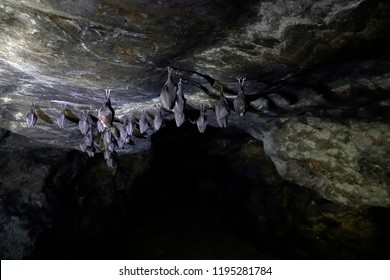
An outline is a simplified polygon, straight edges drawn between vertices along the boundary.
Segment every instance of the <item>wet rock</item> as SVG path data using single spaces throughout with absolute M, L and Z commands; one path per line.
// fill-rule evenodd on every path
M 390 128 L 387 123 L 373 122 L 351 121 L 346 124 L 335 121 L 327 121 L 310 117 L 305 119 L 294 118 L 268 133 L 264 139 L 264 148 L 275 164 L 281 176 L 291 182 L 314 189 L 327 199 L 343 204 L 354 206 L 383 206 L 387 207 L 390 205 L 389 172 L 390 162 L 387 156 L 390 151 L 390 146 L 387 140 L 390 135 Z

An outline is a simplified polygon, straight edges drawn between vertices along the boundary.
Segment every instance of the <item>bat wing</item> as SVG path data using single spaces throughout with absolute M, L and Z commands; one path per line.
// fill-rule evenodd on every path
M 153 119 L 154 128 L 156 131 L 160 129 L 162 125 L 163 119 L 162 120 L 160 109 L 156 114 L 154 120 Z
M 176 126 L 179 127 L 184 123 L 184 117 L 185 119 L 184 113 L 182 114 L 175 114 L 175 118 Z
M 200 133 L 204 133 L 205 130 L 207 126 L 207 119 L 206 119 L 204 114 L 201 114 L 198 118 L 196 122 L 197 124 L 198 129 Z
M 149 128 L 149 124 L 147 120 L 145 112 L 144 111 L 141 117 L 139 122 L 140 132 L 142 133 L 146 132 Z
M 164 86 L 161 92 L 160 96 L 160 100 L 162 104 L 165 109 L 169 110 L 173 107 L 175 99 L 175 93 L 173 94 L 170 92 L 167 85 L 164 85 Z

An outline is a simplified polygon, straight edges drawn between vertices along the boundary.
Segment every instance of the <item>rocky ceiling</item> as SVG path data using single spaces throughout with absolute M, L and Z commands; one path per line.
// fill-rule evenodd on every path
M 19 145 L 51 146 L 78 149 L 83 136 L 78 129 L 77 121 L 87 109 L 95 117 L 104 100 L 106 89 L 111 89 L 111 103 L 118 121 L 131 114 L 138 120 L 144 111 L 152 119 L 160 104 L 159 95 L 167 77 L 167 66 L 173 67 L 173 81 L 183 80 L 183 90 L 186 100 L 186 122 L 195 121 L 201 106 L 206 106 L 209 125 L 218 127 L 213 106 L 223 90 L 231 108 L 227 126 L 242 129 L 263 142 L 265 150 L 284 179 L 316 190 L 330 200 L 349 205 L 390 206 L 390 132 L 389 117 L 390 63 L 388 38 L 390 34 L 390 2 L 378 0 L 220 1 L 198 0 L 179 1 L 147 0 L 84 0 L 80 1 L 34 0 L 22 1 L 0 0 L 0 125 L 4 139 L 9 131 L 26 137 Z M 232 102 L 238 92 L 237 77 L 245 77 L 247 115 L 240 117 L 233 111 Z M 123 153 L 134 153 L 149 148 L 151 129 L 144 135 L 134 137 L 135 145 L 126 145 Z M 38 121 L 32 129 L 26 126 L 26 116 L 33 102 L 36 106 Z M 63 130 L 55 122 L 64 104 L 69 122 Z M 164 117 L 166 122 L 173 122 L 173 115 L 165 110 Z

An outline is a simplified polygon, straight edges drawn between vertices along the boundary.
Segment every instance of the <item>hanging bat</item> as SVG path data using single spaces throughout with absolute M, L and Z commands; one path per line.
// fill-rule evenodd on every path
M 82 152 L 86 152 L 86 151 L 88 147 L 87 143 L 84 141 L 84 138 L 80 143 L 79 145 L 80 149 Z
M 239 86 L 239 90 L 238 94 L 234 100 L 233 99 L 233 104 L 235 112 L 241 117 L 245 116 L 246 110 L 245 98 L 244 87 L 243 89 L 245 78 L 237 78 L 237 79 Z
M 128 135 L 127 130 L 127 126 L 129 121 L 126 117 L 125 120 L 124 119 L 123 124 L 120 130 L 120 135 L 119 139 L 123 140 L 123 142 L 125 142 L 127 138 Z
M 111 112 L 112 120 L 114 120 L 115 114 L 115 112 L 113 108 L 112 108 L 110 96 L 111 92 L 111 89 L 106 89 L 105 92 L 105 100 L 104 107 L 107 107 Z
M 207 119 L 205 115 L 205 109 L 204 105 L 202 105 L 200 113 L 200 115 L 197 119 L 196 122 L 198 129 L 200 133 L 204 133 L 207 126 Z
M 180 97 L 184 100 L 185 99 L 184 96 L 182 88 L 182 79 L 180 78 L 178 83 L 177 85 L 176 96 Z
M 101 125 L 102 128 L 103 126 L 103 130 L 106 128 L 111 128 L 112 124 L 112 114 L 111 110 L 107 107 L 103 107 L 99 109 L 98 114 L 98 119 Z
M 83 116 L 80 120 L 78 124 L 80 132 L 84 135 L 91 129 L 91 125 L 88 120 L 88 114 L 87 112 L 83 112 Z
M 176 87 L 173 82 L 171 77 L 172 73 L 172 69 L 171 67 L 167 67 L 168 73 L 167 81 L 165 83 L 160 94 L 160 100 L 162 104 L 165 109 L 170 110 L 173 108 L 176 97 Z
M 99 132 L 103 132 L 105 128 L 111 128 L 113 120 L 114 120 L 114 113 L 115 113 L 111 105 L 110 95 L 111 91 L 112 90 L 106 90 L 105 93 L 105 101 L 101 108 L 99 109 L 98 114 L 98 122 L 100 122 L 100 126 L 98 123 L 98 126 Z
M 37 115 L 35 109 L 35 105 L 33 102 L 30 109 L 30 112 L 27 113 L 26 119 L 26 123 L 29 128 L 34 127 L 37 121 Z
M 218 101 L 216 102 L 215 107 L 216 119 L 220 127 L 226 127 L 227 125 L 227 118 L 229 114 L 229 109 L 227 101 L 225 97 L 224 96 L 223 92 L 221 92 L 221 95 Z
M 184 111 L 185 101 L 185 100 L 181 87 L 181 78 L 178 84 L 178 89 L 176 93 L 176 97 L 175 106 L 173 107 L 173 111 L 175 114 L 182 115 Z
M 155 132 L 156 131 L 160 129 L 162 125 L 163 119 L 161 113 L 161 108 L 159 108 L 157 109 L 153 122 Z
M 105 130 L 103 133 L 103 142 L 105 147 L 107 148 L 110 143 L 112 142 L 111 131 L 109 130 Z
M 65 128 L 65 127 L 67 123 L 67 119 L 65 113 L 65 106 L 62 105 L 61 112 L 59 116 L 57 117 L 56 121 L 60 129 L 61 127 L 61 129 Z
M 175 105 L 172 111 L 174 112 L 175 119 L 177 127 L 180 127 L 184 122 L 184 102 L 183 98 L 182 98 L 178 96 L 175 102 Z
M 133 123 L 133 116 L 131 115 L 129 120 L 126 126 L 127 135 L 130 136 L 132 135 L 134 130 Z
M 93 140 L 93 135 L 92 130 L 89 130 L 84 137 L 84 139 L 85 143 L 89 146 L 92 146 Z
M 141 134 L 145 132 L 149 129 L 149 123 L 147 119 L 145 110 L 143 110 L 143 112 L 140 118 L 139 122 L 139 126 L 140 132 Z
M 122 139 L 121 137 L 117 140 L 117 144 L 119 149 L 123 149 L 124 146 L 126 142 L 126 139 Z

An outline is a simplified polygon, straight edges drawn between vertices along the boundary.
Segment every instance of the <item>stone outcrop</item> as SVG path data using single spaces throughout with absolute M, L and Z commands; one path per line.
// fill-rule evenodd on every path
M 388 156 L 390 152 L 390 124 L 375 122 L 350 121 L 344 123 L 309 117 L 290 119 L 285 123 L 269 132 L 264 139 L 264 148 L 275 164 L 280 175 L 288 181 L 314 189 L 324 197 L 335 202 L 352 206 L 390 206 L 390 160 Z

